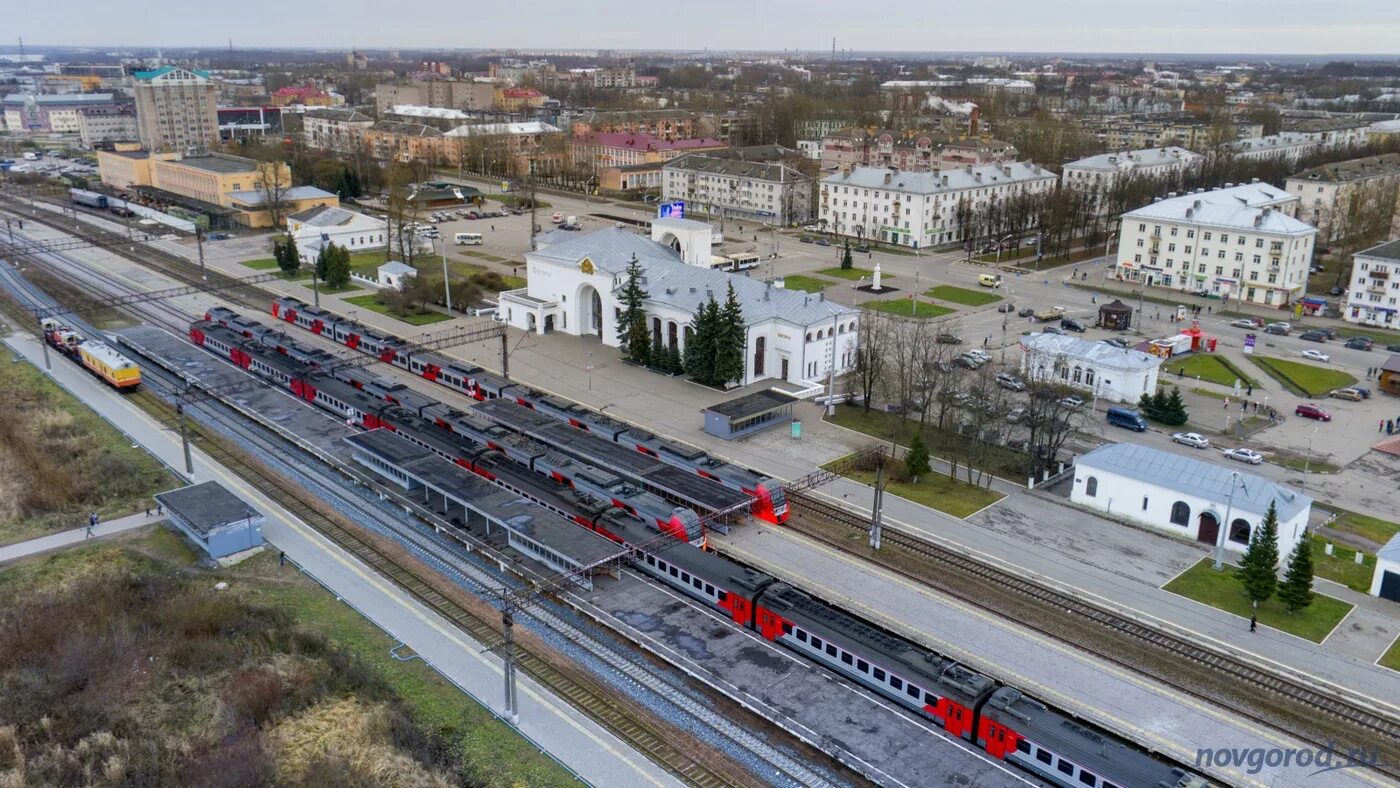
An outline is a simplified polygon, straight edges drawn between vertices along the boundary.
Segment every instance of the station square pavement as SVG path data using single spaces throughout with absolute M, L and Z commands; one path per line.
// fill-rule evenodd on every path
M 1114 523 L 1067 506 L 1008 481 L 993 485 L 1009 497 L 966 522 L 895 496 L 886 496 L 886 522 L 1039 575 L 1146 617 L 1168 621 L 1197 635 L 1379 698 L 1400 698 L 1400 681 L 1394 673 L 1372 664 L 1400 627 L 1395 611 L 1367 597 L 1338 629 L 1337 646 L 1329 642 L 1319 646 L 1273 630 L 1249 633 L 1242 619 L 1160 590 L 1160 586 L 1203 554 L 1200 548 Z M 615 350 L 594 339 L 560 334 L 526 334 L 512 330 L 509 337 L 511 377 L 789 480 L 810 472 L 818 465 L 873 441 L 870 437 L 822 422 L 818 406 L 800 402 L 794 411 L 804 422 L 801 440 L 794 441 L 784 430 L 770 430 L 740 441 L 724 441 L 701 431 L 701 409 L 742 392 L 721 393 L 680 378 L 667 378 L 621 362 Z M 388 316 L 340 304 L 340 296 L 322 296 L 322 305 L 406 338 L 442 330 L 444 322 L 416 328 Z M 818 490 L 859 511 L 872 495 L 869 486 L 838 478 Z M 494 369 L 500 369 L 499 344 L 494 341 L 440 351 Z M 298 283 L 272 282 L 266 286 L 311 301 L 310 289 Z M 247 275 L 248 268 L 222 258 L 210 264 L 232 275 Z M 158 244 L 189 256 L 193 251 L 178 241 L 163 241 Z M 1038 527 L 1017 532 L 1010 523 L 1029 522 Z M 110 253 L 88 250 L 91 257 L 114 257 Z M 1319 589 L 1341 597 L 1347 589 Z

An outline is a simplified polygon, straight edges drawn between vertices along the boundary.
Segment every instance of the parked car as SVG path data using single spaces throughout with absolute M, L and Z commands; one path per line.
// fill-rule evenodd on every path
M 1362 386 L 1352 386 L 1351 389 L 1357 392 L 1365 399 L 1369 399 L 1371 396 L 1371 391 L 1368 387 Z
M 1262 464 L 1263 456 L 1257 452 L 1243 447 L 1236 448 L 1224 450 L 1222 454 L 1228 459 L 1244 462 L 1254 465 Z
M 1312 419 L 1325 422 L 1330 422 L 1332 418 L 1331 414 L 1319 406 L 1311 403 L 1301 403 L 1295 409 L 1295 416 Z
M 1350 349 L 1356 349 L 1366 351 L 1370 351 L 1374 345 L 1374 340 L 1368 337 L 1355 337 L 1348 339 L 1343 346 Z
M 1054 326 L 1046 326 L 1042 329 L 1042 333 L 1049 334 L 1063 335 L 1064 331 L 1058 327 Z
M 864 244 L 860 244 L 852 248 L 855 253 L 870 253 L 870 247 Z
M 819 246 L 829 247 L 831 244 L 830 240 L 823 238 L 818 238 L 814 243 Z
M 813 243 L 815 239 L 812 236 L 804 235 L 799 238 L 799 242 L 809 244 Z
M 1343 388 L 1331 391 L 1330 396 L 1334 398 L 1352 401 L 1360 401 L 1364 399 L 1363 395 L 1358 391 L 1352 388 Z
M 1300 334 L 1298 338 L 1301 340 L 1313 342 L 1322 343 L 1327 340 L 1327 335 L 1321 331 L 1315 330 L 1308 330 Z
M 1334 340 L 1338 339 L 1340 336 L 1339 332 L 1334 328 L 1324 326 L 1312 329 L 1312 330 L 1320 332 L 1325 335 L 1327 339 Z
M 1082 398 L 1076 395 L 1069 395 L 1064 397 L 1060 400 L 1060 404 L 1071 409 L 1076 409 L 1083 406 L 1085 402 Z
M 1017 406 L 1007 413 L 1006 420 L 1009 423 L 1019 423 L 1025 416 L 1028 409 L 1024 406 Z
M 1309 349 L 1302 352 L 1303 357 L 1310 360 L 1324 362 L 1330 362 L 1330 356 L 1324 352 L 1314 349 Z
M 998 305 L 997 310 L 1000 313 L 1010 313 L 1015 311 L 1015 305 L 1010 302 L 1005 302 Z
M 1023 391 L 1026 387 L 1024 381 L 1016 375 L 1008 372 L 998 373 L 995 379 L 997 384 L 1007 389 L 1015 391 Z
M 1017 311 L 1017 315 L 1020 317 L 1031 317 L 1036 313 L 1034 308 L 1026 307 L 1028 308 L 1023 308 Z
M 1087 331 L 1087 327 L 1079 320 L 1072 318 L 1062 318 L 1060 322 L 1060 327 L 1067 330 L 1079 333 L 1083 333 Z
M 985 363 L 991 360 L 991 355 L 986 351 L 979 348 L 973 348 L 964 352 L 964 354 L 974 358 L 980 362 Z
M 1257 319 L 1251 318 L 1243 318 L 1232 321 L 1231 326 L 1252 329 L 1260 327 Z
M 959 337 L 955 335 L 947 333 L 940 333 L 936 335 L 936 342 L 939 344 L 961 344 L 963 340 Z
M 1334 296 L 1341 296 L 1346 292 L 1345 289 L 1339 286 L 1333 286 L 1329 291 L 1329 295 Z
M 1209 447 L 1209 440 L 1205 437 L 1197 433 L 1191 432 L 1178 432 L 1171 435 L 1173 442 L 1195 448 L 1202 449 Z
M 1145 432 L 1149 428 L 1146 421 L 1137 411 L 1120 407 L 1108 408 L 1106 415 L 1106 419 L 1110 424 L 1140 432 Z
M 1285 335 L 1291 332 L 1292 328 L 1290 323 L 1281 321 L 1268 324 L 1264 329 L 1266 333 L 1276 333 Z
M 954 363 L 964 367 L 968 369 L 973 370 L 980 368 L 985 362 L 974 356 L 964 353 L 954 359 Z

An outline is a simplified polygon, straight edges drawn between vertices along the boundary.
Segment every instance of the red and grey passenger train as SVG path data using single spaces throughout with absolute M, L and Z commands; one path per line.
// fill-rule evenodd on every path
M 750 469 L 712 457 L 700 449 L 657 436 L 584 407 L 513 382 L 474 365 L 452 361 L 432 351 L 414 351 L 405 340 L 288 296 L 273 301 L 271 312 L 274 317 L 326 337 L 479 400 L 505 397 L 560 419 L 574 427 L 600 435 L 619 444 L 741 492 L 755 499 L 751 513 L 769 522 L 780 523 L 787 519 L 788 504 L 782 483 Z

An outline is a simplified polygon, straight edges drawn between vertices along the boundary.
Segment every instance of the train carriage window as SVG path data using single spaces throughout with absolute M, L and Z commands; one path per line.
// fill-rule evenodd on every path
M 794 629 L 793 625 L 787 622 L 783 622 L 782 626 L 782 630 L 784 635 L 791 635 Z
M 1102 784 L 1102 788 L 1119 788 L 1121 787 L 1105 780 Z
M 927 705 L 936 705 L 938 698 L 934 693 L 925 691 L 924 700 Z
M 1053 757 L 1051 753 L 1044 749 L 1037 749 L 1035 756 L 1037 760 L 1043 763 L 1048 764 L 1052 763 Z
M 1032 746 L 1028 740 L 1022 738 L 1017 740 L 1016 747 L 1018 752 L 1030 754 Z
M 916 700 L 920 697 L 921 691 L 919 688 L 911 684 L 906 686 L 906 694 L 916 699 Z
M 682 571 L 680 575 L 682 581 L 686 583 L 691 583 L 691 576 L 688 572 Z
M 799 629 L 795 631 L 795 636 L 798 641 L 803 643 L 807 643 L 807 634 L 802 630 Z
M 873 670 L 873 675 L 876 680 L 884 682 L 886 678 L 886 674 L 884 670 L 876 666 Z
M 849 665 L 853 665 L 854 660 L 851 654 L 843 651 L 841 654 L 841 660 L 844 664 Z
M 864 673 L 869 673 L 869 665 L 866 661 L 862 659 L 857 659 L 857 671 Z
M 903 689 L 904 684 L 902 679 L 896 676 L 891 675 L 889 682 L 894 689 L 898 690 Z
M 1061 758 L 1056 764 L 1056 769 L 1062 773 L 1072 775 L 1076 769 L 1073 764 Z
M 669 573 L 672 577 L 679 577 L 679 570 L 673 566 L 667 568 Z
M 1093 775 L 1081 770 L 1078 776 L 1079 782 L 1092 788 L 1097 786 L 1097 778 Z
M 705 593 L 710 596 L 715 596 L 715 589 L 710 583 L 704 583 L 704 589 Z
M 827 643 L 825 649 L 826 653 L 830 656 L 834 657 L 837 656 L 838 652 L 837 648 L 833 644 Z
M 697 578 L 692 578 L 692 585 L 698 590 L 703 590 L 704 586 L 703 582 Z
M 655 557 L 649 554 L 644 557 L 646 562 L 646 563 L 650 565 L 655 566 L 656 562 Z
M 823 646 L 823 641 L 818 637 L 812 635 L 811 642 L 811 646 L 815 649 L 820 651 Z

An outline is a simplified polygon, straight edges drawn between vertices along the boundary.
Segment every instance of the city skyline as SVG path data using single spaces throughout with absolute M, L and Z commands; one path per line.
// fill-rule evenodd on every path
M 524 8 L 485 4 L 457 23 L 460 7 L 441 0 L 426 0 L 414 6 L 416 13 L 381 17 L 381 6 L 361 0 L 345 0 L 331 16 L 320 7 L 255 0 L 243 4 L 202 8 L 198 27 L 190 27 L 187 6 L 164 0 L 143 3 L 144 14 L 133 15 L 128 8 L 83 0 L 63 6 L 32 6 L 12 31 L 30 46 L 155 47 L 214 47 L 232 42 L 242 47 L 352 48 L 459 48 L 582 49 L 828 51 L 834 34 L 838 50 L 873 52 L 1055 52 L 1115 55 L 1147 53 L 1269 55 L 1342 54 L 1400 56 L 1400 4 L 1363 0 L 1328 8 L 1325 19 L 1316 18 L 1316 5 L 1294 0 L 1269 4 L 1246 2 L 1223 5 L 1189 0 L 1164 13 L 1160 6 L 1084 0 L 1053 6 L 1010 0 L 973 5 L 947 3 L 876 19 L 852 18 L 849 5 L 824 2 L 799 4 L 791 0 L 754 4 L 727 0 L 702 6 L 666 8 L 666 13 L 637 14 L 634 5 L 613 0 L 583 5 L 546 0 Z M 547 28 L 535 24 L 540 18 L 552 21 Z

